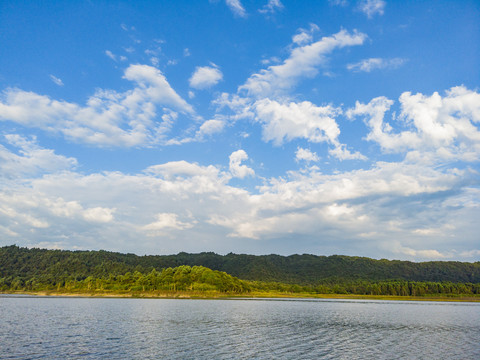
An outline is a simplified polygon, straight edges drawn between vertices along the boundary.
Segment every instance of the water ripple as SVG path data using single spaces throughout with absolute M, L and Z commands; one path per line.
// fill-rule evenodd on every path
M 409 359 L 424 358 L 447 359 L 469 359 L 480 358 L 480 304 L 423 303 L 364 301 L 324 301 L 206 300 L 76 299 L 46 298 L 18 298 L 0 297 L 0 359 L 102 359 L 107 358 L 138 359 L 373 359 Z

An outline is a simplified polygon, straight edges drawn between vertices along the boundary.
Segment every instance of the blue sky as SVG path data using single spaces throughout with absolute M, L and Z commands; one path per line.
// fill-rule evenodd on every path
M 142 254 L 213 251 L 218 253 L 283 254 L 305 253 L 355 255 L 389 259 L 478 261 L 480 257 L 480 92 L 480 2 L 427 1 L 415 2 L 371 0 L 291 1 L 284 0 L 118 1 L 4 1 L 0 3 L 0 245 L 72 249 L 101 249 Z

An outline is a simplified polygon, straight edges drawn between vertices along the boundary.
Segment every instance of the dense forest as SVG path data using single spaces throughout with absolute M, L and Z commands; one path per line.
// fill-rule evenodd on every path
M 211 253 L 190 254 L 184 253 L 165 256 L 141 256 L 103 251 L 71 251 L 21 248 L 13 245 L 0 248 L 0 291 L 30 291 L 51 290 L 73 292 L 89 292 L 102 291 L 127 292 L 184 291 L 241 294 L 257 292 L 331 294 L 387 295 L 406 296 L 443 295 L 480 295 L 480 263 L 444 262 L 431 262 L 415 263 L 403 261 L 375 260 L 363 257 L 298 255 L 287 256 L 269 255 L 262 256 L 229 254 L 224 256 Z

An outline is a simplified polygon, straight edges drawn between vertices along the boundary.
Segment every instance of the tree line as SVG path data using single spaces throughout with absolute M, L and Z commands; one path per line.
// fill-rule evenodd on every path
M 68 278 L 58 281 L 34 276 L 28 279 L 17 277 L 6 277 L 0 278 L 0 291 L 52 291 L 72 293 L 82 293 L 109 292 L 114 293 L 177 292 L 240 294 L 264 293 L 281 294 L 345 294 L 368 295 L 417 296 L 455 295 L 470 296 L 480 295 L 480 284 L 442 282 L 390 281 L 373 282 L 363 281 L 355 281 L 339 283 L 327 283 L 315 286 L 303 286 L 294 284 L 241 280 L 226 273 L 214 270 L 201 266 L 192 266 L 184 265 L 173 268 L 167 268 L 160 271 L 154 269 L 147 273 L 135 272 L 128 272 L 122 275 L 111 275 L 100 277 L 89 276 L 83 279 Z
M 259 256 L 230 254 L 223 256 L 212 253 L 189 254 L 185 253 L 166 256 L 141 256 L 103 251 L 71 251 L 21 248 L 13 245 L 0 248 L 0 291 L 37 291 L 44 290 L 79 291 L 211 291 L 225 293 L 277 292 L 285 293 L 340 294 L 413 296 L 434 295 L 476 295 L 480 293 L 479 263 L 440 262 L 413 263 L 405 261 L 376 260 L 365 258 L 342 256 L 319 257 L 312 255 L 294 255 L 287 257 L 276 255 Z

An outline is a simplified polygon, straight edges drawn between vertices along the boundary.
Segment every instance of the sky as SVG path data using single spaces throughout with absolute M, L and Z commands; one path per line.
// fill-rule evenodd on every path
M 4 0 L 0 2 L 0 246 L 10 245 L 71 250 L 103 250 L 153 255 L 210 251 L 218 253 L 348 255 L 417 261 L 441 260 L 480 261 L 480 1 L 440 1 L 337 0 L 321 1 L 254 0 L 142 1 L 32 1 Z

